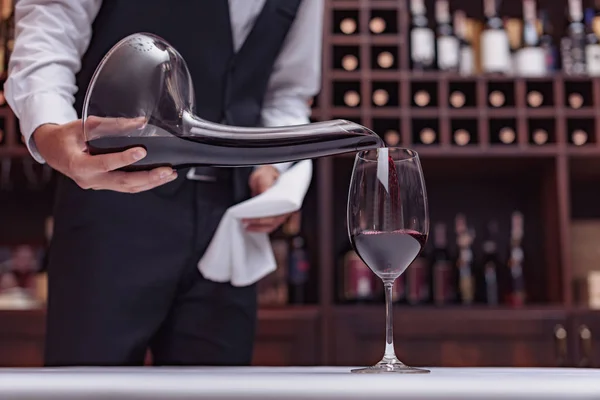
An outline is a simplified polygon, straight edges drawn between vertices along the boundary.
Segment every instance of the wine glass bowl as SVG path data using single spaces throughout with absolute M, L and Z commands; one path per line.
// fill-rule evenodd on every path
M 425 245 L 429 234 L 429 221 L 427 195 L 419 155 L 411 149 L 385 147 L 377 149 L 358 152 L 355 157 L 348 197 L 347 218 L 348 234 L 355 251 L 376 276 L 382 280 L 385 288 L 386 306 L 386 344 L 383 358 L 374 366 L 352 370 L 358 373 L 397 372 L 404 373 L 427 373 L 429 370 L 407 366 L 396 358 L 393 340 L 392 289 L 395 281 L 417 257 Z

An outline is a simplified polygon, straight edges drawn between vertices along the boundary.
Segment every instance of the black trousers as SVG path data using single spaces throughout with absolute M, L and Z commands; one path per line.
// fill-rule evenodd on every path
M 55 213 L 55 228 L 48 261 L 48 279 L 49 283 L 45 362 L 46 366 L 142 366 L 147 349 L 151 349 L 155 365 L 247 365 L 251 363 L 255 329 L 257 305 L 256 286 L 238 287 L 205 279 L 197 269 L 197 263 L 207 247 L 225 210 L 234 203 L 231 182 L 176 181 L 167 185 L 179 185 L 173 193 L 163 194 L 160 189 L 134 195 L 105 191 L 85 191 L 65 177 L 60 183 Z

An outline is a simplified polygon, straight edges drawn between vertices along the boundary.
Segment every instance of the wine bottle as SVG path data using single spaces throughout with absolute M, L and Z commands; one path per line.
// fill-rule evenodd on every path
M 394 55 L 391 52 L 387 51 L 383 51 L 378 54 L 377 59 L 377 64 L 380 68 L 384 69 L 388 69 L 392 67 L 394 65 L 395 59 Z
M 450 95 L 449 100 L 450 105 L 455 108 L 461 108 L 465 105 L 466 101 L 466 97 L 464 93 L 462 91 L 458 90 L 454 90 Z
M 600 40 L 599 36 L 600 32 L 597 31 L 600 20 L 600 16 L 596 16 L 593 9 L 586 9 L 585 15 L 586 27 L 586 38 L 585 55 L 587 74 L 590 76 L 600 76 Z
M 419 135 L 420 141 L 422 144 L 429 145 L 434 143 L 436 139 L 437 135 L 435 131 L 433 129 L 429 128 L 425 128 L 420 131 Z
M 373 104 L 380 107 L 384 106 L 388 104 L 389 98 L 389 94 L 386 90 L 382 89 L 377 89 L 373 92 L 372 101 L 373 99 Z
M 481 276 L 479 280 L 478 291 L 478 297 L 482 303 L 491 306 L 495 306 L 500 303 L 499 272 L 501 268 L 501 264 L 499 259 L 497 239 L 498 231 L 498 226 L 496 221 L 489 221 L 487 228 L 487 236 L 483 244 L 483 258 Z
M 410 34 L 410 50 L 412 66 L 413 70 L 424 71 L 434 69 L 435 53 L 435 38 L 433 30 L 429 27 L 424 0 L 410 0 L 411 21 Z
M 464 146 L 470 143 L 471 136 L 469 132 L 465 129 L 457 129 L 454 133 L 454 141 L 457 145 L 462 146 Z
M 369 303 L 374 301 L 376 296 L 376 282 L 371 271 L 354 250 L 350 249 L 344 255 L 340 268 L 340 282 L 338 296 L 341 302 L 346 303 L 360 303 L 365 302 Z
M 349 107 L 357 107 L 360 103 L 360 94 L 354 90 L 350 90 L 344 93 L 344 103 Z
M 392 147 L 397 146 L 400 142 L 400 135 L 398 131 L 394 130 L 389 130 L 384 133 L 384 141 L 386 142 L 387 146 Z
M 524 252 L 522 246 L 524 231 L 523 215 L 516 210 L 512 215 L 511 220 L 511 228 L 510 245 L 508 261 L 508 266 L 510 282 L 508 297 L 508 303 L 514 307 L 518 307 L 524 305 L 526 296 L 523 272 L 524 260 Z
M 351 18 L 344 18 L 340 23 L 340 31 L 346 35 L 350 35 L 356 33 L 357 27 L 357 23 L 355 19 Z
M 301 225 L 301 211 L 293 213 L 284 226 L 284 231 L 289 240 L 288 282 L 289 286 L 288 291 L 290 304 L 302 304 L 306 303 L 307 284 L 309 275 L 310 265 L 308 255 L 305 246 L 305 240 L 300 231 Z
M 446 225 L 442 223 L 437 223 L 434 227 L 434 237 L 431 267 L 431 295 L 433 304 L 440 306 L 450 304 L 455 301 L 454 271 L 447 246 L 447 242 Z
M 459 39 L 455 36 L 449 7 L 448 0 L 437 0 L 435 12 L 437 27 L 437 66 L 440 71 L 453 72 L 457 72 L 459 67 Z
M 517 57 L 517 73 L 522 76 L 531 77 L 538 77 L 543 76 L 547 73 L 544 49 L 539 44 L 539 36 L 537 26 L 537 16 L 535 0 L 523 0 L 523 15 L 524 17 L 523 24 L 522 47 L 519 49 Z
M 572 132 L 571 136 L 571 140 L 573 144 L 577 146 L 581 146 L 585 145 L 588 141 L 588 135 L 584 130 L 580 129 L 576 129 Z
M 586 70 L 585 59 L 585 27 L 583 21 L 584 18 L 581 0 L 568 0 L 568 17 L 567 34 L 561 40 L 561 54 L 563 71 L 568 75 L 580 75 L 585 74 Z
M 258 296 L 258 303 L 262 306 L 283 306 L 289 302 L 287 278 L 289 257 L 289 242 L 283 237 L 271 238 L 271 245 L 276 264 L 276 269 L 258 282 L 257 286 Z
M 498 90 L 494 90 L 489 93 L 488 100 L 490 105 L 496 108 L 502 107 L 506 102 L 506 97 L 504 93 L 502 91 Z
M 430 104 L 431 98 L 431 97 L 428 91 L 424 90 L 419 90 L 414 93 L 413 100 L 414 100 L 414 104 L 420 107 L 424 107 Z
M 553 34 L 554 34 L 552 22 L 551 21 L 547 10 L 540 10 L 540 16 L 542 28 L 542 32 L 540 36 L 540 46 L 544 51 L 545 57 L 546 71 L 549 73 L 554 71 L 557 69 L 558 61 L 558 51 L 554 41 Z
M 457 10 L 454 14 L 454 24 L 456 35 L 459 41 L 459 72 L 461 75 L 468 76 L 474 74 L 475 62 L 472 41 L 472 36 L 468 26 L 467 16 L 465 12 L 461 10 Z
M 8 71 L 8 64 L 14 47 L 15 35 L 15 14 L 14 1 L 8 2 L 10 11 L 8 16 L 6 19 L 6 29 L 5 33 L 6 35 L 5 39 L 4 48 L 5 53 L 3 57 L 4 59 L 4 63 L 3 68 L 4 72 Z
M 7 15 L 4 9 L 2 9 L 0 15 L 0 73 L 5 73 L 7 70 L 7 64 L 6 60 L 7 50 L 8 30 L 9 26 Z M 4 5 L 5 3 L 0 2 L 0 6 Z
M 543 129 L 539 128 L 541 129 L 535 129 L 532 133 L 532 138 L 533 142 L 537 145 L 543 145 L 547 143 L 548 141 L 549 136 L 547 131 Z
M 543 103 L 544 97 L 542 93 L 536 90 L 532 90 L 528 92 L 527 97 L 527 103 L 530 107 L 535 108 L 536 108 L 540 107 Z
M 568 96 L 568 103 L 570 108 L 574 109 L 578 109 L 582 107 L 584 103 L 584 98 L 582 94 L 577 92 L 571 92 Z
M 473 273 L 473 255 L 472 246 L 475 236 L 475 231 L 468 228 L 466 218 L 463 214 L 458 214 L 455 221 L 457 246 L 458 250 L 458 257 L 456 262 L 457 276 L 458 299 L 462 305 L 472 305 L 475 299 L 475 283 Z
M 407 299 L 406 284 L 406 273 L 399 276 L 394 282 L 392 289 L 392 302 L 396 304 L 400 304 L 405 303 Z
M 482 67 L 484 73 L 493 74 L 500 74 L 504 75 L 510 72 L 511 66 L 510 48 L 507 34 L 505 30 L 503 21 L 499 16 L 497 11 L 499 0 L 484 0 L 484 12 L 486 19 L 485 27 L 481 37 Z
M 499 132 L 498 136 L 500 140 L 503 144 L 511 144 L 515 142 L 516 138 L 516 134 L 514 130 L 510 127 L 503 127 Z
M 357 69 L 359 64 L 358 58 L 355 55 L 351 54 L 347 54 L 342 58 L 341 63 L 343 69 L 347 71 L 353 71 Z
M 518 75 L 518 71 L 519 67 L 518 62 L 518 57 L 519 51 L 522 46 L 522 36 L 523 24 L 521 19 L 515 18 L 504 18 L 504 26 L 508 39 L 510 51 L 510 68 L 509 73 L 512 75 Z
M 386 22 L 383 18 L 379 17 L 375 17 L 370 20 L 369 25 L 370 31 L 375 34 L 381 34 L 385 32 L 386 28 Z
M 409 267 L 406 272 L 406 300 L 409 305 L 417 305 L 426 303 L 430 297 L 430 288 L 429 265 L 427 257 L 422 253 Z

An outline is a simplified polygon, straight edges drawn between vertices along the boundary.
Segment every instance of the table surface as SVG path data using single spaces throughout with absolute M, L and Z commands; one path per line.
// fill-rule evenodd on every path
M 430 368 L 431 374 L 351 374 L 348 367 L 197 367 L 169 368 L 143 367 L 128 368 L 0 369 L 0 398 L 13 400 L 46 399 L 121 399 L 298 399 L 404 399 L 419 400 L 442 399 L 446 400 L 461 399 L 489 400 L 494 399 L 534 399 L 555 400 L 600 399 L 600 369 L 502 368 Z

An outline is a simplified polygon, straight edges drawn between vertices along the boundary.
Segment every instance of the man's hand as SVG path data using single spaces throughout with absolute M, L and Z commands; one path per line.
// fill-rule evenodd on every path
M 266 165 L 258 168 L 251 174 L 249 181 L 249 186 L 251 190 L 252 196 L 257 196 L 270 188 L 277 180 L 279 176 L 279 171 L 273 166 Z M 277 216 L 253 219 L 246 219 L 242 221 L 247 224 L 246 229 L 249 231 L 256 232 L 271 233 L 284 223 L 289 218 L 290 214 Z
M 146 156 L 146 151 L 142 148 L 133 148 L 122 152 L 102 155 L 91 155 L 87 152 L 81 119 L 64 125 L 41 125 L 33 134 L 33 139 L 38 150 L 41 155 L 51 167 L 72 179 L 83 189 L 106 190 L 128 193 L 136 193 L 152 189 L 175 179 L 177 175 L 173 169 L 166 167 L 161 167 L 150 171 L 130 172 L 116 171 L 119 169 L 134 163 Z M 121 130 L 129 130 L 138 128 L 143 125 L 143 120 L 135 119 L 96 119 L 90 118 L 85 122 L 91 124 L 90 128 L 117 132 Z

